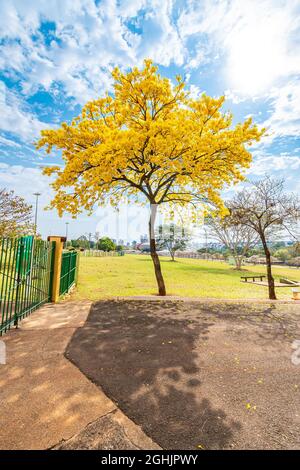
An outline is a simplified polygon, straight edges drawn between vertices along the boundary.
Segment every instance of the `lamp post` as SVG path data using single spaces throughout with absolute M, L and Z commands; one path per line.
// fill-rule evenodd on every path
M 34 227 L 35 225 L 34 231 L 35 237 L 37 234 L 37 224 L 38 208 L 38 199 L 41 194 L 42 193 L 37 192 L 32 195 L 36 196 L 36 200 L 35 213 L 35 222 Z
M 67 222 L 65 223 L 66 227 L 66 246 L 67 248 L 68 238 L 68 228 L 69 222 Z
M 116 208 L 116 243 L 119 244 L 119 211 L 120 213 L 119 208 Z

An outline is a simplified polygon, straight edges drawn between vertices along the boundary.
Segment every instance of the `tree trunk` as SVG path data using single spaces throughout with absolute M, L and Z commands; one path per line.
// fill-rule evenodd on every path
M 266 259 L 267 273 L 268 286 L 269 294 L 269 299 L 273 300 L 277 300 L 275 289 L 274 279 L 272 275 L 271 256 L 266 240 L 263 234 L 261 234 L 261 238 L 265 254 Z
M 150 252 L 154 267 L 155 274 L 157 282 L 158 288 L 158 293 L 161 297 L 166 295 L 166 290 L 164 281 L 161 269 L 161 265 L 160 263 L 159 256 L 157 255 L 155 238 L 154 231 L 155 220 L 156 216 L 157 206 L 153 204 L 151 206 L 151 212 L 149 222 L 149 232 L 150 248 Z
M 242 263 L 242 259 L 244 258 L 238 256 L 234 256 L 234 258 L 236 266 L 236 270 L 241 270 Z

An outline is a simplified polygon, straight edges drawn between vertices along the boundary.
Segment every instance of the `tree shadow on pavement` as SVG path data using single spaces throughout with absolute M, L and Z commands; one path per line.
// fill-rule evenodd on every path
M 242 427 L 239 423 L 229 419 L 222 409 L 214 408 L 209 399 L 201 390 L 201 362 L 197 354 L 196 344 L 207 339 L 213 319 L 206 319 L 196 327 L 188 314 L 176 318 L 178 307 L 176 302 L 121 301 L 109 300 L 93 304 L 85 325 L 76 331 L 67 348 L 66 356 L 91 380 L 103 389 L 110 398 L 115 401 L 124 413 L 135 422 L 164 449 L 217 449 L 228 448 L 235 434 Z
M 205 304 L 200 304 L 201 317 L 224 320 L 228 322 L 228 330 L 233 332 L 236 327 L 242 327 L 244 331 L 251 331 L 251 336 L 252 340 L 261 345 L 282 345 L 283 342 L 288 342 L 299 337 L 299 321 L 300 305 L 286 304 L 276 304 L 276 302 L 267 304 L 261 303 L 230 303 L 220 301 L 215 303 Z

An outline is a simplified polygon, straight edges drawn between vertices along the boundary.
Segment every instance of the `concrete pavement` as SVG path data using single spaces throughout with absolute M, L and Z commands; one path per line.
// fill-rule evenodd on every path
M 19 324 L 19 329 L 13 329 L 1 339 L 6 343 L 7 365 L 0 365 L 0 449 L 39 449 L 58 448 L 117 449 L 160 449 L 157 445 L 136 425 L 124 415 L 112 401 L 103 393 L 101 389 L 88 380 L 63 354 L 74 332 L 84 325 L 92 303 L 86 301 L 78 302 L 70 302 L 45 305 Z

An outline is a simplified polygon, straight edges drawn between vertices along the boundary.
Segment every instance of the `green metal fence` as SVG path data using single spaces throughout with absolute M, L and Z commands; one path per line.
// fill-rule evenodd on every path
M 0 335 L 8 330 L 13 324 L 17 325 L 18 321 L 25 317 L 44 303 L 50 300 L 50 296 L 52 283 L 55 243 L 36 239 L 32 236 L 17 238 L 4 238 L 0 239 Z
M 72 286 L 76 285 L 76 278 L 78 269 L 78 265 L 79 257 L 78 252 L 74 251 L 63 251 L 62 258 L 61 268 L 60 283 L 60 295 L 68 293 Z

